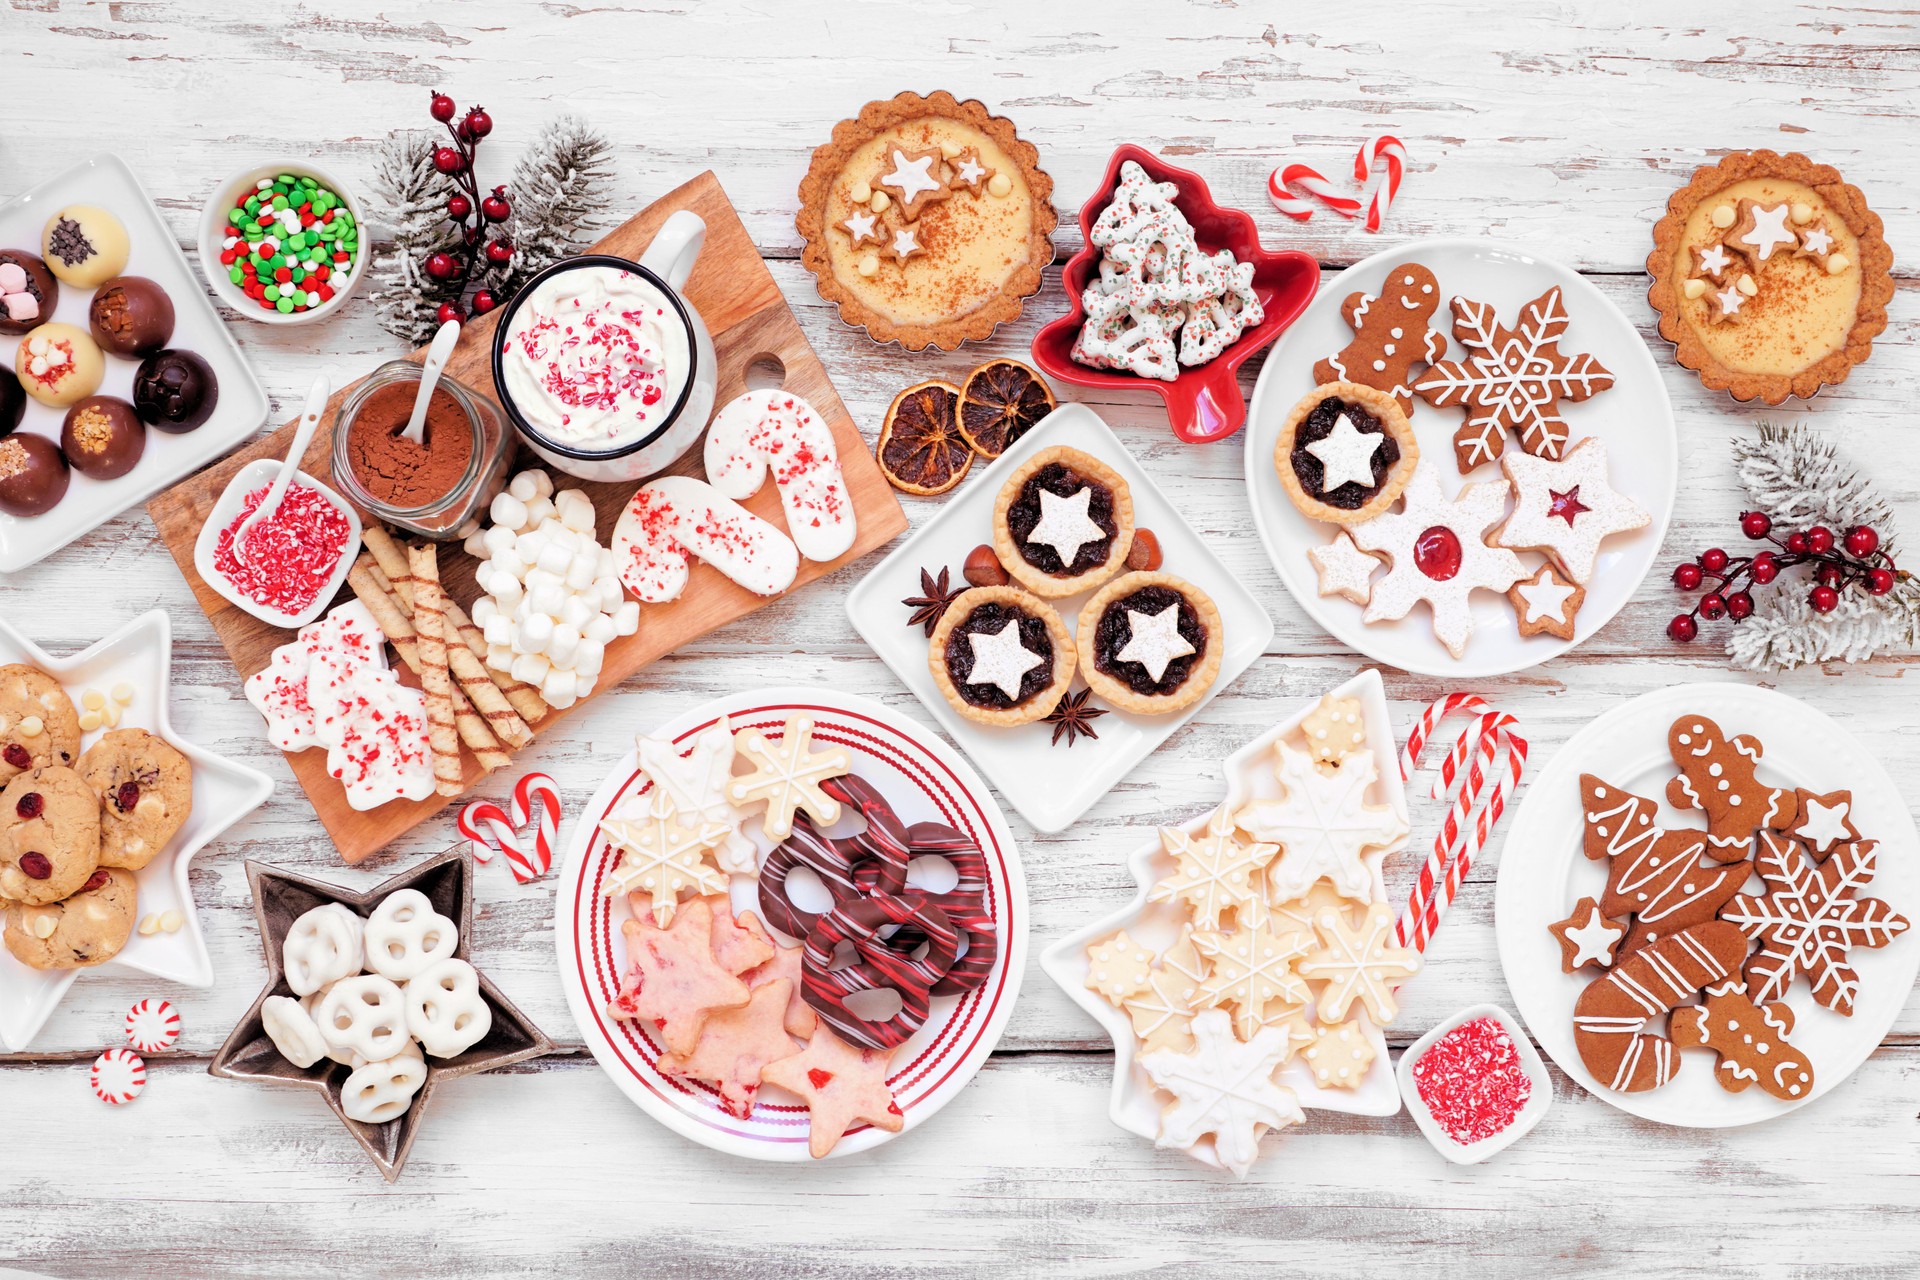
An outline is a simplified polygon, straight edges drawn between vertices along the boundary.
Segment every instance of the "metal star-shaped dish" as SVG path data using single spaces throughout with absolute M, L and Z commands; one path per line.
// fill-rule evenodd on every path
M 470 960 L 472 913 L 471 865 L 460 850 L 450 850 L 361 893 L 250 861 L 246 865 L 268 972 L 268 981 L 212 1061 L 209 1074 L 227 1079 L 252 1079 L 307 1088 L 319 1092 L 390 1182 L 398 1179 L 437 1084 L 545 1055 L 556 1046 L 480 972 L 479 987 L 493 1014 L 491 1029 L 482 1040 L 458 1056 L 446 1059 L 427 1058 L 427 1078 L 405 1113 L 383 1125 L 351 1121 L 342 1112 L 340 1091 L 349 1069 L 325 1057 L 307 1069 L 297 1068 L 282 1057 L 264 1031 L 260 1009 L 269 996 L 293 994 L 282 974 L 282 948 L 292 922 L 313 907 L 340 902 L 363 916 L 390 893 L 412 887 L 427 896 L 436 911 L 456 921 L 461 935 L 454 955 Z
M 179 911 L 183 926 L 174 932 L 136 933 L 105 967 L 124 967 L 191 987 L 210 988 L 215 977 L 188 882 L 193 857 L 266 801 L 274 788 L 270 777 L 184 741 L 171 727 L 168 716 L 171 658 L 170 623 L 165 613 L 152 610 L 80 653 L 55 659 L 0 619 L 0 664 L 23 663 L 46 672 L 64 687 L 77 705 L 88 688 L 106 691 L 123 682 L 133 686 L 135 698 L 125 709 L 120 727 L 143 727 L 179 750 L 192 764 L 193 807 L 188 820 L 159 855 L 137 873 L 139 917 Z M 0 949 L 0 1045 L 13 1052 L 25 1049 L 82 970 L 37 970 L 24 966 Z M 91 731 L 83 737 L 83 748 L 98 739 Z

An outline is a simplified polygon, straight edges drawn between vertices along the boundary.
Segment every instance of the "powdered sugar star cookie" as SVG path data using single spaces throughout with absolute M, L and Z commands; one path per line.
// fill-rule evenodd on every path
M 1085 984 L 1115 1005 L 1123 1005 L 1129 998 L 1146 990 L 1155 956 L 1151 949 L 1133 941 L 1122 930 L 1088 946 L 1089 972 Z
M 1301 1123 L 1305 1119 L 1294 1091 L 1273 1083 L 1272 1074 L 1289 1052 L 1289 1034 L 1277 1028 L 1264 1028 L 1245 1044 L 1235 1037 L 1229 1017 L 1224 1010 L 1208 1010 L 1196 1015 L 1191 1026 L 1197 1046 L 1187 1055 L 1164 1051 L 1141 1055 L 1137 1061 L 1159 1087 L 1173 1094 L 1177 1100 L 1163 1113 L 1157 1145 L 1187 1150 L 1212 1133 L 1217 1155 L 1223 1165 L 1243 1178 L 1256 1158 L 1259 1138 L 1265 1130 Z
M 1523 637 L 1546 634 L 1569 640 L 1573 639 L 1576 615 L 1585 598 L 1585 589 L 1566 580 L 1551 564 L 1543 565 L 1533 577 L 1516 583 L 1507 593 L 1515 609 L 1519 633 Z
M 809 750 L 814 722 L 805 715 L 788 718 L 779 742 L 769 741 L 758 729 L 742 729 L 735 737 L 736 750 L 758 766 L 754 773 L 730 781 L 726 797 L 734 805 L 766 804 L 763 830 L 770 839 L 784 840 L 791 834 L 794 812 L 804 810 L 820 827 L 831 826 L 840 816 L 840 803 L 821 789 L 820 782 L 847 774 L 852 768 L 851 756 L 843 747 L 817 752 Z
M 1318 575 L 1317 591 L 1320 596 L 1341 596 L 1358 604 L 1367 604 L 1373 592 L 1371 577 L 1382 565 L 1381 559 L 1358 549 L 1348 532 L 1342 530 L 1329 545 L 1309 549 L 1308 555 Z
M 1360 1001 L 1377 1027 L 1389 1026 L 1398 1011 L 1393 988 L 1421 969 L 1420 955 L 1393 944 L 1393 912 L 1386 903 L 1373 903 L 1357 930 L 1332 909 L 1323 912 L 1318 928 L 1327 945 L 1300 961 L 1295 970 L 1306 977 L 1326 981 L 1316 1009 L 1322 1024 L 1344 1020 L 1353 1002 Z
M 1363 621 L 1368 623 L 1403 618 L 1422 600 L 1429 604 L 1435 635 L 1456 659 L 1462 654 L 1473 629 L 1469 597 L 1474 590 L 1504 592 L 1527 573 L 1522 563 L 1510 550 L 1490 546 L 1485 540 L 1486 531 L 1503 517 L 1510 484 L 1505 480 L 1469 484 L 1454 501 L 1444 497 L 1437 474 L 1425 468 L 1417 472 L 1405 491 L 1403 509 L 1349 528 L 1357 548 L 1386 553 L 1391 565 L 1388 575 L 1375 585 Z
M 1265 897 L 1253 876 L 1279 853 L 1278 844 L 1242 842 L 1238 837 L 1234 820 L 1222 805 L 1210 817 L 1204 834 L 1197 839 L 1176 828 L 1161 828 L 1163 847 L 1176 859 L 1177 873 L 1153 886 L 1149 901 L 1186 900 L 1194 923 L 1204 929 L 1218 929 L 1223 914 L 1231 908 L 1242 926 L 1257 925 L 1265 916 Z
M 1523 454 L 1510 454 L 1502 460 L 1502 469 L 1514 486 L 1515 510 L 1495 534 L 1493 544 L 1515 550 L 1537 550 L 1549 555 L 1574 583 L 1583 585 L 1590 579 L 1602 539 L 1650 524 L 1651 515 L 1609 484 L 1607 446 L 1591 436 L 1576 444 L 1559 462 Z
M 726 793 L 735 757 L 734 734 L 727 716 L 695 735 L 691 748 L 683 755 L 677 742 L 641 735 L 635 739 L 639 767 L 671 800 L 679 817 L 689 823 L 721 824 L 727 829 L 714 849 L 716 863 L 725 871 L 736 874 L 754 874 L 757 863 L 757 846 L 741 829 L 749 817 L 729 802 Z
M 1324 876 L 1347 898 L 1366 899 L 1372 892 L 1372 876 L 1362 857 L 1366 849 L 1383 847 L 1407 833 L 1407 826 L 1390 807 L 1369 805 L 1365 796 L 1377 778 L 1376 758 L 1369 749 L 1346 755 L 1330 776 L 1316 768 L 1310 756 L 1282 742 L 1277 745 L 1276 775 L 1285 791 L 1281 799 L 1252 801 L 1233 816 L 1235 821 L 1257 839 L 1271 841 L 1285 850 L 1267 872 L 1272 894 L 1279 901 L 1303 896 L 1316 879 Z

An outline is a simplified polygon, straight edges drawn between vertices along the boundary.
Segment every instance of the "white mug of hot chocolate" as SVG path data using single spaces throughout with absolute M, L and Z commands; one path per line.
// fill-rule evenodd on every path
M 702 218 L 684 209 L 669 216 L 637 263 L 606 255 L 587 255 L 558 263 L 530 279 L 507 306 L 495 334 L 493 366 L 497 391 L 520 436 L 549 465 L 572 476 L 593 481 L 638 481 L 664 469 L 698 439 L 713 409 L 717 377 L 716 354 L 703 319 L 680 292 L 702 249 L 706 229 Z

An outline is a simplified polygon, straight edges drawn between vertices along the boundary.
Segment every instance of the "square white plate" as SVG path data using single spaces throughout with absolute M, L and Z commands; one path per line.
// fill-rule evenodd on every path
M 175 306 L 176 326 L 168 346 L 192 350 L 208 361 L 218 381 L 219 401 L 210 419 L 194 431 L 179 436 L 149 429 L 144 454 L 132 471 L 108 482 L 73 473 L 66 497 L 49 512 L 29 519 L 0 513 L 0 574 L 21 570 L 220 457 L 250 437 L 263 422 L 269 406 L 266 393 L 219 318 L 205 290 L 131 169 L 118 156 L 102 153 L 0 206 L 0 246 L 39 253 L 44 225 L 55 210 L 72 203 L 94 204 L 116 215 L 126 227 L 131 250 L 124 274 L 149 277 L 163 288 Z M 93 292 L 62 283 L 52 319 L 86 329 Z M 19 431 L 59 440 L 65 412 L 29 400 Z M 137 361 L 108 354 L 100 394 L 129 399 Z M 20 336 L 0 334 L 0 359 L 12 370 Z
M 274 785 L 266 775 L 213 754 L 182 739 L 170 726 L 167 702 L 170 684 L 170 626 L 166 614 L 156 610 L 138 617 L 112 635 L 77 654 L 55 659 L 0 619 L 0 665 L 22 663 L 39 668 L 58 681 L 78 706 L 87 689 L 109 690 L 124 681 L 136 691 L 118 727 L 147 729 L 179 750 L 192 763 L 192 813 L 160 856 L 137 873 L 137 912 L 140 917 L 178 909 L 184 916 L 184 926 L 174 933 L 135 934 L 107 965 L 125 967 L 193 987 L 211 987 L 214 976 L 189 885 L 189 865 L 196 854 L 267 800 Z M 16 1053 L 27 1046 L 82 970 L 43 971 L 29 968 L 0 948 L 0 1045 Z M 83 751 L 101 736 L 98 731 L 82 735 Z
M 1677 437 L 1673 414 L 1659 369 L 1631 322 L 1584 277 L 1562 265 L 1497 241 L 1429 239 L 1376 254 L 1345 271 L 1326 287 L 1269 352 L 1250 409 L 1245 461 L 1249 497 L 1258 531 L 1279 576 L 1305 612 L 1333 636 L 1368 657 L 1416 674 L 1477 678 L 1522 670 L 1559 656 L 1598 630 L 1630 599 L 1655 562 L 1673 510 L 1677 483 Z M 1652 516 L 1650 525 L 1605 539 L 1570 641 L 1546 635 L 1522 638 L 1507 594 L 1478 590 L 1470 599 L 1474 630 L 1458 660 L 1433 635 L 1430 610 L 1422 603 L 1398 621 L 1363 624 L 1364 607 L 1339 596 L 1321 597 L 1308 550 L 1331 542 L 1340 529 L 1305 517 L 1290 501 L 1272 460 L 1278 434 L 1290 409 L 1315 386 L 1312 366 L 1350 343 L 1354 332 L 1341 316 L 1341 302 L 1356 290 L 1377 294 L 1393 265 L 1421 263 L 1433 271 L 1443 297 L 1430 327 L 1450 338 L 1447 359 L 1461 359 L 1462 347 L 1452 336 L 1451 299 L 1459 296 L 1491 303 L 1501 324 L 1513 324 L 1521 307 L 1559 284 L 1570 321 L 1559 347 L 1568 354 L 1590 353 L 1616 377 L 1615 385 L 1584 402 L 1560 404 L 1573 442 L 1592 435 L 1607 443 L 1611 482 Z M 1417 399 L 1411 419 L 1420 448 L 1420 468 L 1438 475 L 1449 498 L 1469 483 L 1502 479 L 1498 463 L 1483 463 L 1466 476 L 1459 474 L 1450 440 L 1465 418 L 1459 408 L 1437 409 Z M 1521 561 L 1535 571 L 1545 557 L 1525 551 Z
M 850 622 L 1002 794 L 1037 831 L 1054 834 L 1070 825 L 1246 668 L 1273 638 L 1273 623 L 1255 597 L 1219 561 L 1097 414 L 1079 403 L 1061 405 L 977 477 L 970 478 L 944 507 L 865 577 L 847 597 Z M 919 594 L 922 567 L 936 574 L 945 566 L 957 582 L 969 551 L 992 540 L 992 511 L 1006 477 L 1036 451 L 1058 445 L 1071 446 L 1097 457 L 1122 476 L 1132 492 L 1136 528 L 1152 529 L 1162 547 L 1165 571 L 1191 581 L 1215 600 L 1226 636 L 1221 672 L 1206 695 L 1183 711 L 1167 716 L 1142 716 L 1111 710 L 1094 722 L 1099 738 L 1052 746 L 1053 726 L 1038 723 L 1008 730 L 979 725 L 960 716 L 936 687 L 928 666 L 928 638 L 921 627 L 909 627 L 901 599 Z M 1089 592 L 1054 602 L 1071 633 Z

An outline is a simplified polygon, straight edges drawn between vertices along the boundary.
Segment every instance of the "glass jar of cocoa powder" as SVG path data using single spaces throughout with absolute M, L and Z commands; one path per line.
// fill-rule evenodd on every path
M 349 394 L 341 409 L 333 436 L 332 467 L 334 477 L 346 499 L 385 523 L 434 540 L 452 540 L 467 521 L 479 517 L 504 486 L 515 440 L 494 403 L 444 373 L 431 398 L 421 445 L 402 438 L 419 388 L 420 365 L 408 360 L 394 360 L 380 367 Z

